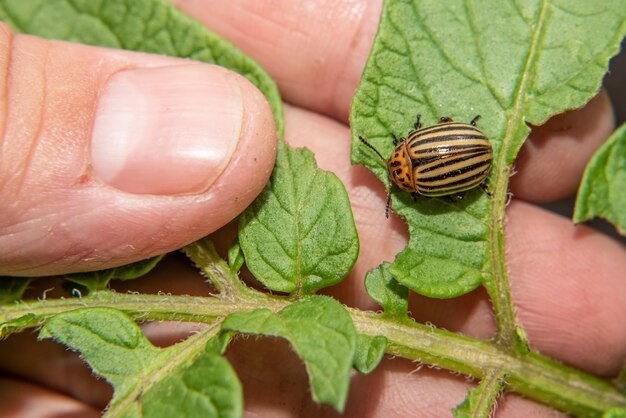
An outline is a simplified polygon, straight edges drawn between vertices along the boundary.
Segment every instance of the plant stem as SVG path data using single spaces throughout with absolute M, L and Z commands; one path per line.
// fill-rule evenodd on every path
M 494 191 L 491 199 L 490 216 L 490 235 L 489 239 L 492 270 L 492 280 L 486 281 L 484 285 L 489 295 L 493 305 L 493 309 L 496 314 L 496 323 L 497 327 L 496 342 L 502 346 L 514 348 L 518 346 L 515 342 L 518 328 L 509 289 L 508 273 L 505 258 L 504 221 L 505 217 L 504 212 L 507 196 L 508 179 L 510 174 L 510 170 L 507 165 L 505 169 L 499 169 L 495 177 Z
M 219 294 L 220 298 L 228 300 L 232 302 L 241 298 L 246 298 L 256 296 L 262 296 L 262 294 L 247 288 L 243 282 L 239 280 L 237 274 L 231 271 L 228 265 L 219 255 L 216 250 L 212 241 L 206 238 L 194 242 L 184 247 L 183 252 L 195 263 L 198 268 L 211 282 Z
M 467 408 L 470 418 L 491 418 L 496 408 L 498 399 L 503 391 L 504 379 L 505 376 L 502 370 L 491 370 L 482 378 L 478 387 L 470 391 L 466 396 L 466 400 L 467 404 L 458 404 L 454 411 L 462 407 L 463 409 Z
M 621 393 L 609 382 L 575 369 L 566 366 L 535 353 L 515 353 L 494 342 L 478 340 L 426 325 L 407 321 L 401 323 L 385 318 L 380 314 L 352 309 L 348 309 L 359 333 L 372 336 L 383 335 L 389 340 L 388 353 L 482 379 L 494 370 L 498 370 L 504 375 L 507 389 L 573 414 L 581 416 L 597 416 L 610 407 L 626 407 L 626 394 Z M 122 310 L 136 320 L 161 320 L 215 323 L 229 314 L 264 307 L 276 312 L 290 304 L 289 299 L 276 297 L 246 298 L 233 302 L 214 297 L 168 296 L 158 295 L 125 294 L 103 291 L 78 299 L 62 299 L 21 302 L 11 306 L 5 306 L 0 309 L 0 323 L 6 323 L 29 314 L 34 316 L 27 326 L 34 326 L 52 315 L 74 309 L 89 307 L 108 307 Z
M 536 24 L 532 30 L 532 37 L 524 68 L 516 89 L 516 94 L 512 108 L 512 113 L 506 117 L 508 121 L 495 167 L 497 167 L 494 183 L 494 191 L 490 209 L 490 234 L 489 238 L 492 269 L 492 280 L 485 285 L 493 304 L 496 315 L 497 331 L 496 342 L 505 347 L 509 347 L 519 353 L 524 352 L 528 350 L 522 328 L 518 327 L 509 291 L 508 273 L 505 260 L 504 235 L 505 209 L 512 164 L 519 151 L 523 141 L 513 141 L 513 138 L 524 138 L 528 135 L 529 129 L 525 121 L 525 104 L 526 94 L 535 63 L 539 56 L 539 47 L 547 16 L 548 1 L 541 0 L 539 13 Z
M 388 353 L 478 378 L 485 378 L 492 370 L 499 370 L 506 376 L 505 385 L 509 390 L 575 415 L 584 417 L 600 416 L 607 408 L 615 406 L 626 407 L 626 395 L 618 391 L 611 383 L 532 352 L 520 354 L 493 342 L 474 339 L 447 331 L 412 322 L 401 324 L 387 320 L 374 313 L 350 310 L 358 332 L 370 335 L 383 335 L 389 339 Z

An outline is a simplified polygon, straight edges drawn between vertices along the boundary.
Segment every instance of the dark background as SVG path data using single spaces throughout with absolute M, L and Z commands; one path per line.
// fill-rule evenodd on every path
M 609 68 L 609 73 L 605 76 L 604 85 L 607 90 L 613 104 L 616 124 L 616 127 L 620 125 L 626 121 L 626 39 L 622 44 L 622 49 L 620 53 L 612 59 Z M 570 198 L 541 205 L 545 208 L 571 218 L 573 213 L 575 197 Z M 612 225 L 600 219 L 594 219 L 586 224 L 605 233 L 615 237 L 626 244 L 626 237 L 621 237 Z
M 622 44 L 622 51 L 611 61 L 609 73 L 605 78 L 605 85 L 614 104 L 616 119 L 616 124 L 619 125 L 626 120 L 626 51 L 623 50 L 626 48 L 626 40 Z

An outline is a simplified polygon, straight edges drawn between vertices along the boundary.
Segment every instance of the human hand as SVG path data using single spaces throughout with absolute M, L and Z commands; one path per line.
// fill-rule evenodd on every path
M 532 348 L 577 367 L 606 376 L 616 373 L 625 357 L 626 333 L 622 325 L 626 316 L 621 296 L 626 294 L 626 258 L 623 246 L 585 227 L 572 227 L 571 222 L 526 202 L 553 200 L 573 193 L 587 159 L 612 130 L 611 108 L 603 93 L 581 110 L 556 117 L 545 126 L 534 130 L 517 164 L 518 173 L 512 180 L 513 201 L 507 209 L 507 241 L 512 295 L 520 321 L 528 334 Z M 364 293 L 362 281 L 366 271 L 385 260 L 391 260 L 406 243 L 406 228 L 398 218 L 384 219 L 384 187 L 362 167 L 349 167 L 348 106 L 369 49 L 380 8 L 379 4 L 323 2 L 312 3 L 306 10 L 285 0 L 262 5 L 236 1 L 220 3 L 178 1 L 179 6 L 256 58 L 277 79 L 285 100 L 293 104 L 286 108 L 286 140 L 296 146 L 306 146 L 315 151 L 320 167 L 336 172 L 348 189 L 361 242 L 361 255 L 351 275 L 330 291 L 344 303 L 364 309 L 379 309 Z M 353 378 L 346 416 L 448 416 L 450 408 L 462 400 L 470 382 L 442 370 L 422 369 L 415 374 L 416 365 L 399 359 L 386 360 L 372 375 Z M 247 411 L 263 416 L 303 416 L 334 415 L 332 411 L 311 403 L 303 367 L 288 347 L 275 341 L 237 340 L 228 352 L 244 384 Z M 33 345 L 25 335 L 0 349 L 1 368 L 65 392 L 88 404 L 103 406 L 108 393 L 104 384 L 92 384 L 83 367 L 77 372 L 77 360 L 53 343 Z M 460 298 L 444 301 L 412 296 L 410 311 L 415 319 L 483 339 L 494 334 L 494 322 L 487 296 L 480 290 Z M 126 285 L 136 290 L 170 290 L 173 276 L 181 293 L 203 293 L 198 276 L 174 257 L 150 278 Z M 548 409 L 510 394 L 497 410 L 501 416 L 554 416 Z M 39 391 L 29 402 L 44 404 L 47 411 L 70 407 L 82 409 L 68 398 Z M 34 386 L 13 386 L 10 399 L 22 399 Z M 177 340 L 170 331 L 153 325 L 145 329 L 148 334 L 165 333 L 164 339 Z M 26 364 L 14 354 L 27 350 L 43 350 L 26 358 L 43 359 Z M 68 371 L 64 379 L 57 378 L 52 371 L 62 369 Z M 278 46 L 258 39 L 281 42 Z
M 42 40 L 31 36 L 13 35 L 6 26 L 0 26 L 0 43 L 5 95 L 2 99 L 4 134 L 0 156 L 0 274 L 19 276 L 47 275 L 109 268 L 175 250 L 216 230 L 238 215 L 263 188 L 273 168 L 276 135 L 272 114 L 263 95 L 243 77 L 223 68 L 180 59 Z

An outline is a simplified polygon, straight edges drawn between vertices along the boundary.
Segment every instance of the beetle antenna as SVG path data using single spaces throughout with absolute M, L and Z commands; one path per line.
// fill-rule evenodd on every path
M 381 159 L 386 165 L 387 161 L 377 149 L 373 147 L 370 143 L 363 138 L 364 137 L 359 136 L 359 140 L 364 144 L 374 151 Z

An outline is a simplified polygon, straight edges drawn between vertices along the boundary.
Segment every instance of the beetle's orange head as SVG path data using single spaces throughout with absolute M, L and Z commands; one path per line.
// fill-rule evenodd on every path
M 390 178 L 391 181 L 397 185 L 403 190 L 410 192 L 414 192 L 415 190 L 411 160 L 403 143 L 401 143 L 396 148 L 387 162 L 387 166 Z

